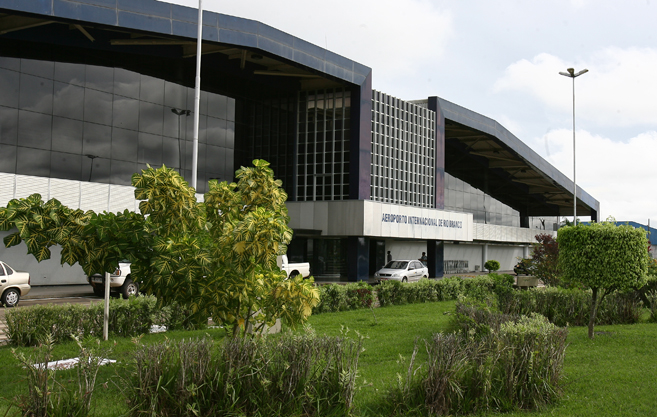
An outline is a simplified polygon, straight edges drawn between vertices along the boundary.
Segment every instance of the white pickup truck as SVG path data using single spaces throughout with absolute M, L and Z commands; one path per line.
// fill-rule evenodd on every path
M 281 270 L 285 271 L 288 277 L 291 278 L 301 274 L 303 278 L 308 278 L 310 275 L 310 264 L 306 262 L 307 263 L 289 263 L 287 255 L 277 256 L 277 264 Z
M 138 295 L 139 289 L 139 284 L 133 281 L 131 275 L 130 264 L 127 260 L 119 263 L 119 266 L 114 273 L 110 275 L 110 292 L 118 292 L 126 299 L 132 296 Z M 88 282 L 92 285 L 94 294 L 103 298 L 105 289 L 104 282 L 104 275 L 96 274 L 88 277 Z

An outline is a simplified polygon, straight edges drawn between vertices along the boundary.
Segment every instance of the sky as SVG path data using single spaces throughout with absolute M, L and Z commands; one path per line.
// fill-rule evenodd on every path
M 203 9 L 259 21 L 373 68 L 373 88 L 405 100 L 423 99 L 429 96 L 437 96 L 496 120 L 568 177 L 573 179 L 573 81 L 558 74 L 571 67 L 578 71 L 585 68 L 590 71 L 575 79 L 576 183 L 600 202 L 600 221 L 610 216 L 618 220 L 657 224 L 657 166 L 657 0 L 531 0 L 334 0 L 327 2 L 292 0 L 203 0 Z M 198 0 L 169 0 L 169 2 L 198 8 Z

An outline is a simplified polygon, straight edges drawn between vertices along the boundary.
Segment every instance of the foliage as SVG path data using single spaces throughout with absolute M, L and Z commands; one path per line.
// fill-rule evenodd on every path
M 87 339 L 83 341 L 76 337 L 74 339 L 79 349 L 78 361 L 74 366 L 76 370 L 76 387 L 70 388 L 66 382 L 60 382 L 55 378 L 52 357 L 54 342 L 52 336 L 42 336 L 40 342 L 31 355 L 27 356 L 22 352 L 12 349 L 13 354 L 26 370 L 27 376 L 28 395 L 18 395 L 14 401 L 14 406 L 21 410 L 21 415 L 36 417 L 58 416 L 75 417 L 85 417 L 90 415 L 92 396 L 95 390 L 97 377 L 101 366 L 109 353 L 109 350 L 101 348 L 98 339 Z
M 95 303 L 89 306 L 75 304 L 53 305 L 55 304 L 38 305 L 27 308 L 7 310 L 6 319 L 7 326 L 6 333 L 9 343 L 15 346 L 33 346 L 40 343 L 40 336 L 50 333 L 53 343 L 59 343 L 68 340 L 75 336 L 80 337 L 94 336 L 98 337 L 103 334 L 103 325 L 104 307 L 102 303 Z M 171 307 L 162 309 L 158 308 L 155 298 L 151 296 L 133 297 L 127 300 L 119 299 L 111 299 L 108 330 L 111 335 L 126 337 L 136 336 L 150 332 L 152 326 L 156 324 L 173 328 L 177 325 L 183 327 L 180 317 L 171 314 Z
M 489 271 L 492 272 L 499 270 L 500 266 L 500 265 L 499 261 L 493 260 L 489 260 L 484 264 L 484 268 Z
M 529 289 L 524 291 L 514 291 L 500 298 L 499 305 L 502 312 L 515 315 L 528 315 L 535 313 L 543 315 L 551 322 L 559 326 L 585 326 L 589 323 L 591 311 L 592 295 L 592 290 L 570 289 L 555 287 Z M 610 295 L 600 302 L 596 316 L 596 323 L 600 325 L 621 324 L 633 324 L 639 322 L 642 312 L 642 305 L 633 293 L 624 293 L 618 292 Z
M 158 169 L 149 168 L 131 177 L 141 212 L 105 213 L 99 214 L 69 209 L 54 199 L 44 203 L 38 193 L 24 199 L 11 200 L 6 208 L 0 208 L 0 230 L 18 229 L 5 238 L 5 246 L 10 247 L 25 241 L 29 252 L 39 261 L 50 258 L 50 246 L 62 246 L 61 262 L 72 265 L 79 263 L 87 275 L 114 270 L 120 260 L 129 259 L 132 275 L 141 282 L 141 290 L 156 296 L 160 307 L 176 303 L 186 317 L 184 326 L 203 326 L 209 315 L 217 322 L 231 328 L 234 336 L 253 324 L 256 330 L 272 324 L 279 318 L 292 327 L 306 319 L 319 301 L 317 291 L 312 285 L 312 280 L 288 280 L 276 264 L 276 257 L 285 253 L 292 236 L 285 204 L 287 196 L 266 161 L 254 160 L 254 167 L 239 169 L 236 174 L 237 183 L 211 181 L 204 203 L 197 203 L 195 192 L 177 172 L 164 166 Z
M 589 322 L 589 337 L 594 338 L 594 326 L 598 304 L 607 295 L 617 290 L 624 290 L 641 287 L 645 283 L 649 258 L 646 248 L 648 243 L 645 230 L 634 228 L 628 225 L 616 226 L 612 221 L 560 228 L 558 233 L 559 253 L 559 266 L 563 274 L 563 279 L 569 283 L 581 283 L 592 289 L 591 312 Z
M 567 329 L 557 328 L 539 314 L 501 323 L 498 331 L 475 337 L 467 333 L 446 334 L 436 333 L 432 340 L 425 343 L 428 356 L 425 364 L 420 366 L 414 363 L 418 351 L 417 343 L 404 377 L 398 373 L 398 386 L 390 390 L 388 401 L 393 415 L 406 415 L 411 411 L 420 415 L 458 415 L 488 411 L 534 410 L 557 401 L 561 396 Z
M 558 261 L 559 251 L 559 247 L 557 241 L 551 234 L 541 233 L 535 236 L 537 243 L 533 243 L 533 251 L 531 261 L 533 274 L 538 278 L 547 286 L 555 286 L 559 285 L 559 278 L 560 274 Z
M 329 284 L 318 286 L 320 302 L 313 308 L 313 314 L 351 310 L 355 309 L 372 307 L 376 299 L 376 294 L 374 288 L 365 282 L 361 281 L 357 283 L 341 284 Z
M 281 337 L 268 337 L 252 339 L 232 339 L 218 345 L 209 339 L 184 340 L 176 342 L 168 340 L 154 345 L 141 345 L 136 349 L 131 375 L 123 378 L 121 385 L 126 387 L 124 393 L 133 407 L 130 414 L 135 416 L 148 415 L 192 416 L 199 415 L 348 415 L 353 405 L 359 356 L 362 350 L 362 338 L 355 340 L 339 337 L 321 337 L 285 334 Z

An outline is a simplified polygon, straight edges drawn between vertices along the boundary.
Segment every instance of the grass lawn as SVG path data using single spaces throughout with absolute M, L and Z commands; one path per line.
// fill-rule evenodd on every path
M 570 328 L 565 366 L 565 395 L 560 403 L 543 411 L 528 414 L 534 416 L 640 416 L 657 415 L 657 361 L 654 354 L 657 337 L 657 324 L 640 324 L 628 326 L 596 326 L 597 337 L 592 341 L 587 338 L 587 328 Z M 356 415 L 367 416 L 383 415 L 380 406 L 387 387 L 396 383 L 396 373 L 406 371 L 406 365 L 399 363 L 399 354 L 409 360 L 416 338 L 429 339 L 433 333 L 445 330 L 451 316 L 443 313 L 454 311 L 454 301 L 389 307 L 318 315 L 310 318 L 310 324 L 317 334 L 340 335 L 342 327 L 350 329 L 348 334 L 356 338 L 355 331 L 366 337 L 360 363 L 360 377 L 357 382 L 359 389 L 356 395 Z M 124 364 L 134 346 L 130 340 L 116 339 L 117 343 L 110 342 L 107 346 L 114 346 L 111 358 L 119 360 L 118 364 L 103 367 L 99 376 L 95 397 L 95 416 L 119 416 L 128 410 L 120 394 L 117 376 L 127 372 Z M 23 380 L 25 373 L 14 358 L 9 347 L 0 347 L 0 397 L 9 398 L 26 393 L 26 386 Z M 166 338 L 175 339 L 201 336 L 207 333 L 217 340 L 224 337 L 223 329 L 207 331 L 166 333 Z M 77 356 L 77 346 L 68 343 L 55 347 L 54 360 Z M 142 337 L 143 344 L 163 340 L 165 334 L 155 334 Z M 75 376 L 74 371 L 62 371 L 56 375 L 63 380 Z M 421 347 L 416 361 L 419 365 L 425 360 L 426 354 Z M 526 412 L 507 414 L 507 416 L 528 416 Z M 4 415 L 5 405 L 0 408 L 0 415 Z M 20 349 L 27 352 L 31 349 Z

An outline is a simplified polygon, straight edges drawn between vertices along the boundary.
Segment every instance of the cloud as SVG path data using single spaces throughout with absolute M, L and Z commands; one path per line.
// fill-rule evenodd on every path
M 590 72 L 577 78 L 575 82 L 576 108 L 577 121 L 588 121 L 610 127 L 625 127 L 639 125 L 654 126 L 657 112 L 657 79 L 654 75 L 657 71 L 657 49 L 632 47 L 628 48 L 608 47 L 593 53 L 589 56 L 576 62 L 567 62 L 556 56 L 546 53 L 537 54 L 532 60 L 523 59 L 513 63 L 507 67 L 503 76 L 494 83 L 493 92 L 518 91 L 532 95 L 551 108 L 566 114 L 572 113 L 572 80 L 557 74 L 569 67 L 574 67 L 577 71 L 587 67 Z
M 657 195 L 654 191 L 654 178 L 655 174 L 654 155 L 657 155 L 657 131 L 651 131 L 640 134 L 624 142 L 619 142 L 582 130 L 576 130 L 577 154 L 577 184 L 601 203 L 600 221 L 611 215 L 620 221 L 637 221 L 645 224 L 649 218 L 657 219 Z M 551 155 L 543 155 L 547 160 L 572 180 L 573 170 L 572 147 L 572 130 L 562 129 L 549 131 L 544 137 L 533 139 L 533 149 L 545 149 L 545 144 L 549 145 Z

